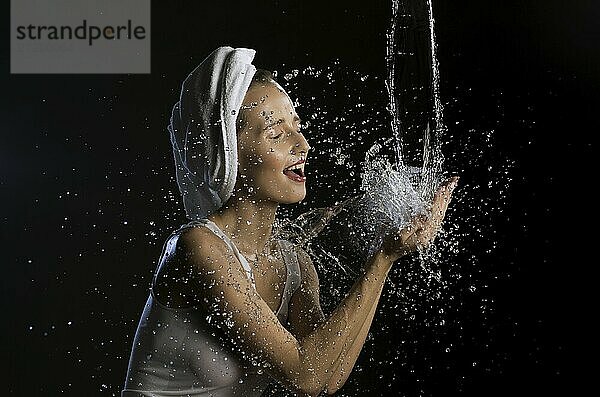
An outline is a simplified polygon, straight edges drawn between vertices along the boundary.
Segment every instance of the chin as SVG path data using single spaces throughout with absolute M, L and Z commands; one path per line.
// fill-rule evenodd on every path
M 271 184 L 270 189 L 274 194 L 270 195 L 271 197 L 276 198 L 275 202 L 276 201 L 281 204 L 294 204 L 299 202 L 303 200 L 306 196 L 306 187 L 305 182 L 300 184 L 296 182 L 290 181 L 287 177 L 283 176 L 284 179 L 274 181 L 278 185 Z M 273 186 L 275 189 L 273 190 Z
M 284 204 L 295 204 L 301 202 L 306 196 L 306 192 L 305 188 L 301 188 L 293 191 L 288 192 L 284 195 L 279 197 L 279 203 Z
M 304 200 L 305 196 L 305 195 L 296 195 L 293 197 L 289 197 L 281 198 L 279 201 L 278 199 L 279 204 L 296 204 Z
M 306 191 L 303 192 L 303 193 L 296 198 L 293 202 L 294 203 L 298 203 L 304 200 L 306 196 Z

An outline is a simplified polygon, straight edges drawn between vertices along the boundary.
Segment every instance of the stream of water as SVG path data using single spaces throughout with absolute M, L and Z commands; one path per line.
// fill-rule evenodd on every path
M 443 159 L 441 148 L 441 139 L 445 129 L 443 121 L 443 109 L 439 94 L 439 67 L 436 54 L 437 50 L 435 35 L 432 0 L 392 0 L 392 14 L 389 29 L 387 33 L 386 62 L 387 73 L 386 84 L 389 103 L 388 110 L 391 116 L 391 126 L 396 157 L 396 168 L 403 173 L 414 174 L 415 167 L 420 168 L 419 176 L 416 187 L 421 197 L 426 200 L 431 198 L 437 186 L 437 180 L 442 171 Z
M 304 245 L 318 235 L 328 225 L 335 230 L 338 240 L 344 239 L 350 242 L 352 251 L 358 252 L 363 261 L 379 248 L 383 238 L 386 234 L 406 227 L 417 214 L 427 214 L 429 205 L 440 182 L 444 160 L 441 148 L 442 136 L 444 132 L 443 109 L 439 96 L 439 68 L 436 56 L 433 10 L 431 0 L 392 0 L 391 18 L 387 36 L 385 61 L 387 73 L 385 83 L 388 98 L 387 111 L 390 115 L 391 132 L 388 139 L 381 143 L 377 143 L 366 151 L 361 174 L 361 194 L 330 208 L 319 208 L 303 214 L 283 228 L 283 237 Z M 394 160 L 385 157 L 381 150 L 391 148 L 394 154 Z

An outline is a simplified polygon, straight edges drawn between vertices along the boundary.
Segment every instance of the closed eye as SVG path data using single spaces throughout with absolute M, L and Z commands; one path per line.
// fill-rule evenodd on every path
M 279 138 L 283 135 L 284 131 L 283 130 L 275 131 L 275 128 L 285 122 L 283 119 L 280 119 L 275 122 L 266 126 L 264 131 L 267 131 L 272 134 L 276 134 L 278 135 L 270 136 L 271 139 L 275 139 Z
M 271 126 L 272 127 L 268 127 L 267 134 L 268 138 L 272 139 L 276 139 L 281 137 L 284 133 L 283 129 L 277 129 L 277 130 Z
M 264 128 L 265 131 L 274 132 L 275 130 L 274 128 L 280 125 L 285 123 L 285 119 L 280 119 L 275 122 L 268 125 Z M 301 124 L 301 120 L 297 117 L 295 117 L 294 120 L 297 124 L 297 132 L 301 132 L 304 128 L 304 124 Z M 282 136 L 285 132 L 286 131 L 281 130 L 276 136 L 272 136 L 271 139 L 276 139 Z

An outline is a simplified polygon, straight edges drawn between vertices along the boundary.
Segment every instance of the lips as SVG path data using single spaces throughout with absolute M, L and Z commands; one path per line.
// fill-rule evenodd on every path
M 304 174 L 304 164 L 306 160 L 302 159 L 297 162 L 285 168 L 283 172 L 288 178 L 294 181 L 302 183 L 306 181 L 306 178 Z

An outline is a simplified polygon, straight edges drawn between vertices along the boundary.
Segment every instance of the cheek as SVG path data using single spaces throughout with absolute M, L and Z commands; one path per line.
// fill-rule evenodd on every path
M 287 160 L 272 142 L 264 141 L 255 141 L 250 143 L 239 142 L 238 159 L 240 167 L 240 172 L 252 178 L 268 177 L 271 179 L 274 174 L 282 172 Z
M 262 172 L 270 175 L 282 173 L 282 171 L 285 166 L 285 160 L 279 151 L 275 151 L 268 150 L 261 154 L 261 162 L 260 167 Z
M 247 172 L 252 168 L 259 166 L 263 160 L 264 154 L 261 152 L 265 150 L 260 146 L 264 146 L 262 142 L 254 141 L 249 142 L 246 140 L 238 140 L 238 160 L 241 169 Z

